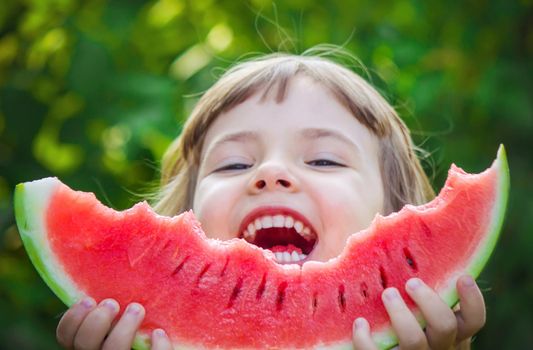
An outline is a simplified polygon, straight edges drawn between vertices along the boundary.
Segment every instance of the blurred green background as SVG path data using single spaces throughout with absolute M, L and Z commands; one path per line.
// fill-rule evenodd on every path
M 1 0 L 0 5 L 0 339 L 1 349 L 56 349 L 55 327 L 65 308 L 43 283 L 30 263 L 20 241 L 13 217 L 12 196 L 15 184 L 47 176 L 56 176 L 75 189 L 94 192 L 104 203 L 119 209 L 129 207 L 156 184 L 159 160 L 169 142 L 180 132 L 180 125 L 203 90 L 207 89 L 227 66 L 248 54 L 281 50 L 297 53 L 322 42 L 343 45 L 363 62 L 370 73 L 366 76 L 396 107 L 411 128 L 415 142 L 431 154 L 423 163 L 438 190 L 452 161 L 469 171 L 480 171 L 489 166 L 500 143 L 506 144 L 511 170 L 511 195 L 504 231 L 488 267 L 479 278 L 487 304 L 488 323 L 475 339 L 474 349 L 524 349 L 533 344 L 533 186 L 533 100 L 532 95 L 533 1 L 310 1 L 306 0 L 266 1 L 162 0 L 156 1 L 112 0 L 80 1 L 58 0 Z

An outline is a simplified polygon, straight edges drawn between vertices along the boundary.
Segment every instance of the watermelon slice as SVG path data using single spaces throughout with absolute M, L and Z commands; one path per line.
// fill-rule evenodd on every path
M 97 299 L 114 298 L 123 306 L 134 301 L 142 303 L 146 310 L 146 317 L 133 345 L 139 349 L 149 348 L 149 331 L 159 327 L 166 330 L 177 349 L 186 348 L 205 349 L 292 348 L 351 349 L 352 323 L 359 315 L 369 320 L 376 341 L 383 350 L 397 343 L 380 297 L 384 287 L 395 286 L 414 309 L 403 287 L 408 278 L 417 276 L 435 289 L 451 307 L 458 301 L 454 283 L 465 272 L 477 277 L 494 247 L 501 228 L 508 195 L 509 175 L 505 152 L 501 145 L 497 158 L 489 169 L 479 174 L 468 174 L 452 164 L 445 186 L 433 201 L 418 207 L 407 205 L 400 212 L 384 217 L 377 215 L 370 227 L 351 236 L 341 255 L 326 262 L 307 261 L 302 265 L 276 263 L 272 252 L 258 247 L 238 238 L 227 241 L 207 239 L 191 211 L 172 217 L 159 216 L 144 202 L 121 212 L 105 207 L 91 193 L 75 192 L 53 177 L 17 185 L 15 196 L 15 207 L 18 227 L 27 252 L 43 279 L 65 304 L 70 305 L 87 295 Z

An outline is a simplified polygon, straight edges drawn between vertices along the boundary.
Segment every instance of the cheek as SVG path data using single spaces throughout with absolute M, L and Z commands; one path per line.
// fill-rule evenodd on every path
M 319 209 L 322 213 L 326 231 L 334 230 L 338 235 L 347 236 L 368 227 L 375 215 L 382 210 L 383 197 L 381 186 L 364 182 L 359 179 L 350 178 L 345 181 L 336 181 L 320 186 L 320 190 L 316 192 L 314 200 L 318 203 Z
M 234 187 L 227 183 L 203 180 L 198 184 L 194 198 L 193 211 L 200 222 L 204 231 L 209 238 L 216 238 L 226 240 L 234 237 L 234 233 L 230 231 L 232 214 L 231 208 L 235 208 L 235 205 L 238 200 L 238 194 Z

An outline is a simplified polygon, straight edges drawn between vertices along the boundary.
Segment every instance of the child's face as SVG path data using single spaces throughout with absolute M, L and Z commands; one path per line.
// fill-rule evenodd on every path
M 378 158 L 378 139 L 363 125 L 322 86 L 305 77 L 298 77 L 291 80 L 285 101 L 277 104 L 271 95 L 261 102 L 259 93 L 219 116 L 210 127 L 205 138 L 194 200 L 193 209 L 208 237 L 225 240 L 243 236 L 249 241 L 265 248 L 273 248 L 280 263 L 301 263 L 310 260 L 325 261 L 340 254 L 349 235 L 367 227 L 375 215 L 383 209 L 383 190 Z

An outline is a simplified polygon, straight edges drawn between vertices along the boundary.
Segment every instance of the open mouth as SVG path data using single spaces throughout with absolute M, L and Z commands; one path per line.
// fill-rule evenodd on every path
M 303 220 L 295 218 L 294 215 L 284 214 L 278 214 L 276 215 L 263 215 L 252 218 L 242 224 L 244 228 L 240 234 L 240 238 L 244 238 L 248 242 L 262 248 L 271 250 L 274 254 L 278 263 L 285 264 L 299 264 L 303 263 L 314 248 L 318 240 L 318 236 L 309 224 L 303 222 Z

